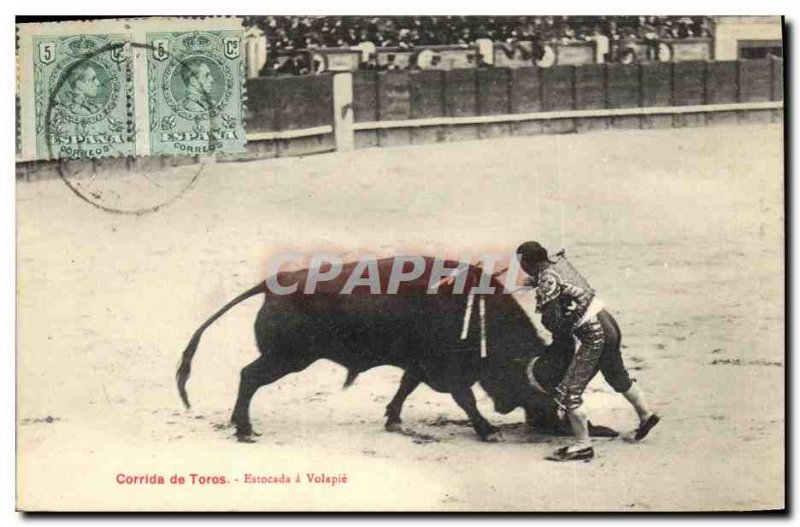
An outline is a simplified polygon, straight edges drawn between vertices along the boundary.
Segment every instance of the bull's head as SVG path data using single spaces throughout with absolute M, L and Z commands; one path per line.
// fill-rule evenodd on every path
M 546 402 L 531 384 L 526 373 L 527 366 L 534 358 L 542 355 L 545 351 L 545 347 L 532 322 L 515 298 L 508 294 L 486 295 L 486 335 L 488 351 L 482 372 L 480 384 L 493 400 L 495 409 L 499 413 L 506 414 L 521 406 L 527 408 L 541 405 Z M 502 292 L 502 285 L 498 283 L 498 290 Z

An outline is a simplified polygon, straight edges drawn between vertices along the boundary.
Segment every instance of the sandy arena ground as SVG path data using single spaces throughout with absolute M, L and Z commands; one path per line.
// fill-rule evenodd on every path
M 275 160 L 207 165 L 195 186 L 159 213 L 138 217 L 104 213 L 77 199 L 60 179 L 18 184 L 18 506 L 27 510 L 488 510 L 503 511 L 614 510 L 618 511 L 766 509 L 784 506 L 784 313 L 782 128 L 778 125 L 737 126 L 655 131 L 617 131 L 388 148 Z M 189 392 L 194 408 L 184 412 L 173 381 L 176 363 L 194 329 L 227 301 L 262 278 L 267 256 L 282 250 L 412 250 L 428 254 L 513 250 L 520 241 L 533 238 L 552 248 L 565 244 L 573 261 L 606 301 L 622 326 L 625 360 L 664 419 L 645 442 L 597 441 L 597 459 L 587 464 L 554 464 L 542 458 L 567 440 L 536 435 L 525 429 L 522 410 L 500 417 L 479 387 L 475 389 L 483 415 L 503 428 L 504 444 L 481 444 L 453 399 L 422 386 L 408 399 L 403 421 L 429 441 L 383 431 L 383 412 L 402 374 L 390 366 L 363 373 L 351 390 L 341 391 L 345 370 L 325 360 L 259 391 L 252 405 L 253 426 L 263 434 L 258 444 L 237 444 L 226 424 L 234 401 L 240 368 L 257 356 L 251 327 L 261 298 L 242 303 L 207 331 L 195 359 Z M 629 432 L 636 424 L 632 409 L 599 378 L 591 383 L 586 398 L 592 420 Z M 117 474 L 219 474 L 235 481 L 227 485 L 120 485 Z M 131 175 L 97 180 L 132 202 L 159 182 Z M 301 476 L 302 484 L 244 484 L 245 474 Z M 347 474 L 347 482 L 334 486 L 304 481 L 308 473 Z

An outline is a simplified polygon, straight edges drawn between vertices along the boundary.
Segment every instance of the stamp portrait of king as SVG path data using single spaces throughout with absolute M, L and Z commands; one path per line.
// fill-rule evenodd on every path
M 67 72 L 62 87 L 59 101 L 61 109 L 79 117 L 89 117 L 102 109 L 107 101 L 109 93 L 98 77 L 99 66 L 95 63 L 79 63 Z
M 222 86 L 215 76 L 219 79 L 222 75 L 219 66 L 212 61 L 199 57 L 192 57 L 182 62 L 177 69 L 178 78 L 173 80 L 171 88 L 175 99 L 185 111 L 196 113 L 201 113 L 210 111 L 218 104 L 223 94 Z

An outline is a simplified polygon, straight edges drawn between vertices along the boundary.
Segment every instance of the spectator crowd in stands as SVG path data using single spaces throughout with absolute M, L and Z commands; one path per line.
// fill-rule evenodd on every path
M 437 45 L 473 46 L 480 38 L 511 45 L 524 40 L 536 43 L 555 41 L 566 43 L 605 38 L 611 41 L 638 39 L 646 40 L 712 37 L 713 26 L 709 17 L 685 16 L 462 16 L 268 16 L 264 17 L 250 17 L 244 22 L 248 26 L 256 26 L 264 31 L 267 39 L 268 53 L 275 60 L 276 55 L 327 48 L 355 48 L 360 46 L 410 48 Z M 293 64 L 286 73 L 306 73 L 311 65 Z M 267 68 L 279 67 L 274 61 Z

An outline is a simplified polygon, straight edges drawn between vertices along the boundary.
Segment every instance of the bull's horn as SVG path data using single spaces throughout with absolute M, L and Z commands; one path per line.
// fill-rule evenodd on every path
M 529 382 L 535 389 L 545 394 L 549 395 L 547 391 L 542 387 L 536 379 L 533 371 L 536 361 L 542 356 L 536 356 L 530 360 L 526 368 L 526 375 Z

